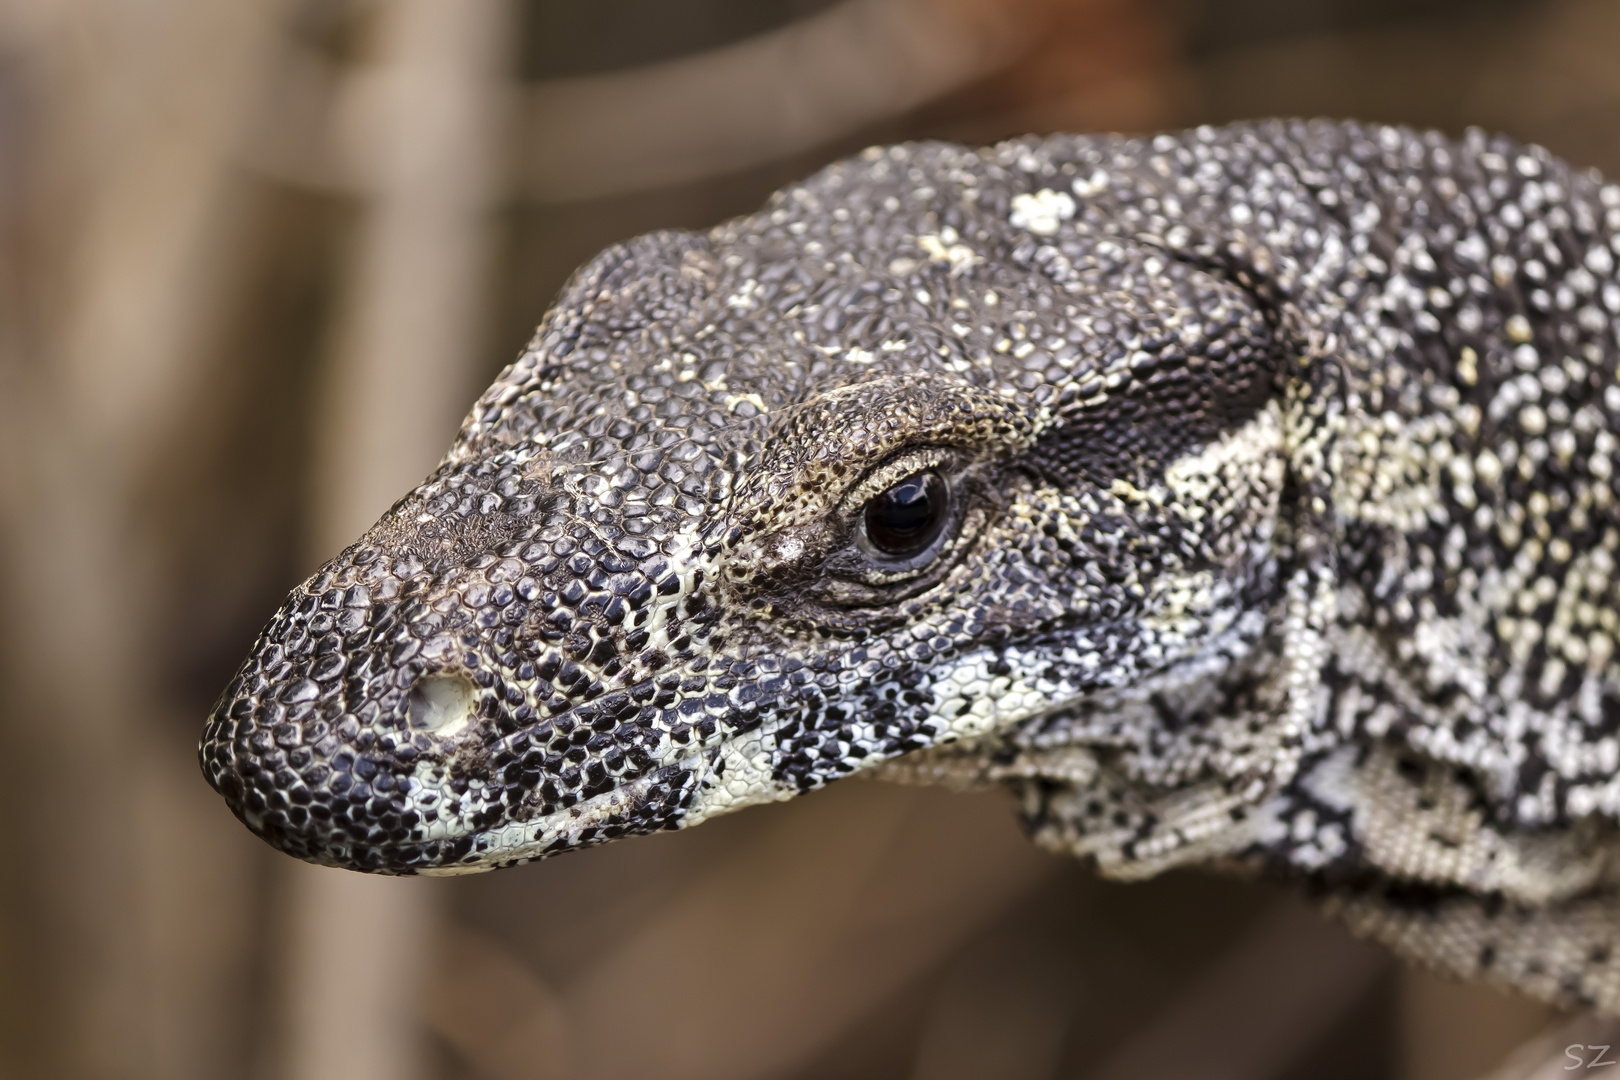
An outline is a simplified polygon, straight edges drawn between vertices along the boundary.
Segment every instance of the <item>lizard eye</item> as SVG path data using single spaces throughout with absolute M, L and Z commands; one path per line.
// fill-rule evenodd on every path
M 939 473 L 930 470 L 913 474 L 899 481 L 867 502 L 862 517 L 862 529 L 865 545 L 876 554 L 891 559 L 910 559 L 919 556 L 936 540 L 949 516 L 950 493 L 947 483 Z

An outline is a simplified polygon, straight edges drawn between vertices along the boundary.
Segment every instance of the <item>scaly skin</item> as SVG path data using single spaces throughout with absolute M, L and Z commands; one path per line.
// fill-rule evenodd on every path
M 1530 146 L 1343 124 L 1275 121 L 1142 139 L 1060 136 L 976 150 L 935 143 L 874 149 L 775 195 L 763 211 L 703 234 L 659 233 L 604 251 L 567 286 L 527 350 L 479 400 L 439 470 L 287 600 L 212 714 L 200 748 L 204 772 L 247 825 L 281 850 L 320 863 L 395 874 L 475 872 L 794 795 L 863 769 L 901 779 L 1012 788 L 1035 838 L 1129 878 L 1192 862 L 1302 878 L 1357 927 L 1445 970 L 1504 981 L 1551 1000 L 1620 1009 L 1613 827 L 1620 814 L 1620 670 L 1616 666 L 1616 277 L 1620 192 Z M 887 491 L 930 472 L 933 540 L 899 552 L 881 542 Z

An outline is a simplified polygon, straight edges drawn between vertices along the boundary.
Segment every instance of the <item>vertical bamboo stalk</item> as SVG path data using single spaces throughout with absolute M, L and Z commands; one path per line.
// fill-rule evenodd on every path
M 393 0 L 381 11 L 376 68 L 366 75 L 348 118 L 350 147 L 370 187 L 342 326 L 319 425 L 312 547 L 323 560 L 357 537 L 391 502 L 425 477 L 446 447 L 475 392 L 473 369 L 491 254 L 488 218 L 495 189 L 499 136 L 498 81 L 503 75 L 509 0 Z M 424 881 L 376 878 L 288 864 L 293 931 L 285 1013 L 291 1022 L 287 1067 L 290 1078 L 398 1079 L 424 1075 L 414 1016 L 425 994 L 434 928 L 432 884 Z

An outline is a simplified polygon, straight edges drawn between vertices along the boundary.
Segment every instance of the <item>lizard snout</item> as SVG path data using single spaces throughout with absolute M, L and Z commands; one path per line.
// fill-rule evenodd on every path
M 686 718 L 685 698 L 709 694 L 708 679 L 667 663 L 667 624 L 684 594 L 668 557 L 631 536 L 608 548 L 582 526 L 553 537 L 542 529 L 497 551 L 427 562 L 415 548 L 392 541 L 393 515 L 364 542 L 340 555 L 292 594 L 268 624 L 210 717 L 200 748 L 202 770 L 239 819 L 276 848 L 307 861 L 383 873 L 462 872 L 634 831 L 666 827 L 692 795 L 697 767 L 685 762 L 719 737 L 713 719 Z
M 448 641 L 403 639 L 393 630 L 401 621 L 393 604 L 375 604 L 353 614 L 347 636 L 335 633 L 339 618 L 306 597 L 297 597 L 274 619 L 210 717 L 199 752 L 203 772 L 240 820 L 277 849 L 313 862 L 398 873 L 456 858 L 469 843 L 443 820 L 457 789 L 466 794 L 484 769 L 479 727 L 480 689 L 463 667 L 468 650 Z

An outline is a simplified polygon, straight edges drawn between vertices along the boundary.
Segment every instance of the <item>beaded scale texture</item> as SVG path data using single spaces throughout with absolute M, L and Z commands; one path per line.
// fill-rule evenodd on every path
M 438 471 L 285 601 L 216 707 L 200 745 L 203 771 L 246 825 L 279 849 L 313 862 L 395 874 L 481 871 L 797 794 L 850 774 L 1011 790 L 1035 839 L 1127 879 L 1190 863 L 1299 879 L 1353 925 L 1416 960 L 1558 1001 L 1620 1012 L 1620 671 L 1616 588 L 1620 188 L 1509 139 L 1325 122 L 1267 122 L 1144 138 L 1053 135 L 978 149 L 935 143 L 873 148 L 774 195 L 761 212 L 701 233 L 661 232 L 608 249 L 574 276 L 521 358 L 479 399 Z

